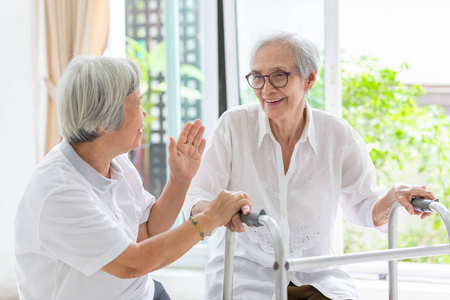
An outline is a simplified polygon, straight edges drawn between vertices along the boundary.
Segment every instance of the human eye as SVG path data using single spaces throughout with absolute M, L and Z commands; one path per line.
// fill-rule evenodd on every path
M 275 82 L 277 83 L 284 82 L 286 78 L 286 77 L 285 73 L 281 71 L 276 71 L 278 72 L 275 72 L 270 75 L 270 79 Z
M 282 78 L 286 76 L 284 72 L 280 71 L 276 71 L 278 72 L 274 72 L 272 75 L 273 78 Z

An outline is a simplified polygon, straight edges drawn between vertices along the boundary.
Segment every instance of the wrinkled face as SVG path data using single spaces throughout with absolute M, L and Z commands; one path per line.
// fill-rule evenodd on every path
M 108 133 L 113 140 L 115 145 L 120 149 L 120 153 L 126 153 L 130 151 L 139 147 L 141 138 L 143 134 L 144 119 L 148 113 L 141 107 L 140 90 L 139 90 L 127 97 L 124 102 L 124 121 L 123 126 L 120 130 Z
M 277 88 L 271 85 L 266 76 L 265 80 L 265 84 L 263 88 L 258 90 L 254 90 L 255 95 L 257 96 L 264 111 L 271 121 L 275 121 L 292 118 L 301 118 L 303 109 L 306 89 L 305 81 L 302 79 L 297 71 L 288 76 L 288 84 L 282 88 Z M 291 49 L 282 45 L 270 44 L 264 46 L 257 51 L 253 61 L 253 67 L 251 73 L 264 75 L 268 75 L 275 71 L 279 70 L 289 72 L 297 69 L 296 60 L 294 53 Z

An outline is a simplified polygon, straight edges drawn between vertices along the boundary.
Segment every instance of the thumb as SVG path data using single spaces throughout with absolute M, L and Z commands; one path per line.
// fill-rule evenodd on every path
M 241 211 L 242 211 L 244 215 L 248 215 L 251 211 L 250 206 L 246 204 L 241 207 Z
M 169 147 L 168 145 L 169 160 L 171 159 L 175 159 L 177 154 L 176 143 L 176 142 L 173 137 L 169 137 Z

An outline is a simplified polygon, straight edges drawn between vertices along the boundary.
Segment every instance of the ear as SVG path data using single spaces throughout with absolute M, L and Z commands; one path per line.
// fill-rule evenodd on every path
M 312 89 L 313 86 L 316 81 L 317 75 L 317 70 L 313 70 L 315 71 L 311 72 L 306 80 L 306 87 L 309 87 L 307 88 Z

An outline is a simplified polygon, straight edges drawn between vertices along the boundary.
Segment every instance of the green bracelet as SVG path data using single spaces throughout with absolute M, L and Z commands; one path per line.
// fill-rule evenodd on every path
M 196 226 L 196 229 L 200 234 L 202 242 L 204 239 L 204 232 L 202 232 L 202 230 L 197 221 L 197 220 L 192 217 L 189 217 L 189 221 L 190 219 L 195 226 Z

